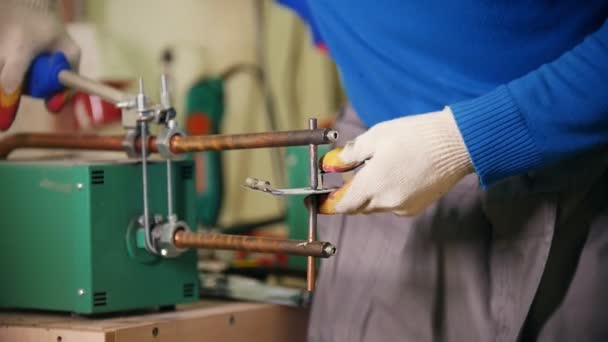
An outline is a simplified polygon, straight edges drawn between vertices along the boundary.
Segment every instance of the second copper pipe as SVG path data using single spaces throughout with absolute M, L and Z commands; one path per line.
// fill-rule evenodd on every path
M 179 248 L 219 249 L 222 250 L 234 250 L 250 252 L 273 253 L 314 257 L 327 258 L 335 254 L 336 248 L 329 242 L 317 241 L 311 242 L 300 240 L 290 240 L 271 238 L 247 236 L 194 232 L 178 231 L 174 237 L 174 243 Z

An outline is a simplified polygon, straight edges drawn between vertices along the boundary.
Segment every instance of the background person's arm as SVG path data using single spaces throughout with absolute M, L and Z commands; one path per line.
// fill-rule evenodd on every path
M 72 66 L 77 68 L 80 55 L 80 51 L 78 47 L 68 35 L 62 22 L 58 17 L 56 12 L 57 0 L 1 0 L 0 5 L 0 132 L 9 129 L 17 112 L 21 95 L 28 90 L 23 89 L 23 82 L 31 62 L 38 54 L 46 52 L 63 52 Z

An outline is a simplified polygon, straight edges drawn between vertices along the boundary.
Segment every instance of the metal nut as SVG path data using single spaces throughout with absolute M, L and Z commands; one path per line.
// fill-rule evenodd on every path
M 263 190 L 270 189 L 271 185 L 269 181 L 257 179 L 258 178 L 248 177 L 245 181 L 245 185 L 253 189 L 258 189 Z
M 154 217 L 154 223 L 156 224 L 160 224 L 164 220 L 163 216 L 159 214 L 155 214 Z
M 163 257 L 171 258 L 176 257 L 182 253 L 187 249 L 182 249 L 175 246 L 174 239 L 175 233 L 179 231 L 190 231 L 190 227 L 186 223 L 182 221 L 172 222 L 171 221 L 157 226 L 154 229 L 155 236 L 158 236 L 157 241 L 157 249 Z
M 135 158 L 139 157 L 139 154 L 136 149 L 136 141 L 139 136 L 139 132 L 135 129 L 129 129 L 125 135 L 123 140 L 122 142 L 122 146 L 126 153 L 129 158 Z
M 162 215 L 160 214 L 154 214 L 153 216 L 149 218 L 149 224 L 152 226 L 160 224 L 164 219 Z M 144 217 L 143 215 L 138 217 L 137 221 L 140 227 L 144 228 L 145 222 Z
M 173 159 L 176 155 L 171 151 L 170 146 L 171 139 L 175 136 L 183 136 L 186 134 L 182 130 L 177 127 L 170 125 L 170 127 L 163 130 L 158 134 L 156 141 L 157 148 L 159 153 L 163 158 L 168 159 Z
M 330 142 L 334 142 L 338 140 L 339 136 L 339 135 L 338 131 L 334 130 L 329 130 L 328 132 L 327 130 L 326 136 L 329 141 Z
M 336 247 L 333 245 L 328 243 L 323 249 L 324 253 L 325 253 L 329 256 L 331 256 L 335 255 L 336 251 Z

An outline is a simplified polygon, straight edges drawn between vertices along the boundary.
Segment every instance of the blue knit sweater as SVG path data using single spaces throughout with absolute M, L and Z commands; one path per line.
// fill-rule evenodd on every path
M 608 146 L 608 1 L 542 0 L 530 1 L 510 0 L 307 0 L 319 33 L 337 64 L 349 98 L 362 120 L 369 126 L 382 121 L 402 116 L 439 110 L 446 105 L 451 106 L 476 170 L 485 185 L 515 174 L 551 164 L 580 152 Z

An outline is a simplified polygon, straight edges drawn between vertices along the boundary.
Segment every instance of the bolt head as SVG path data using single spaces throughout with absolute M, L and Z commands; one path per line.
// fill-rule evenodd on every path
M 330 244 L 328 244 L 328 245 L 324 247 L 324 251 L 327 255 L 331 256 L 335 255 L 336 251 L 336 247 Z
M 78 289 L 77 293 L 79 297 L 80 296 L 83 296 L 85 294 L 85 290 L 83 289 Z
M 170 147 L 170 143 L 172 138 L 176 136 L 185 136 L 184 132 L 180 130 L 177 126 L 173 127 L 169 126 L 158 134 L 156 138 L 156 146 L 161 156 L 166 159 L 171 159 L 176 156 L 171 152 Z
M 332 142 L 333 142 L 337 141 L 339 137 L 339 133 L 337 131 L 333 130 L 332 130 L 327 133 L 327 139 Z
M 76 187 L 78 190 L 82 190 L 84 186 L 83 183 L 78 183 L 77 182 Z
M 176 248 L 174 241 L 174 236 L 177 231 L 190 231 L 190 229 L 186 223 L 181 221 L 173 222 L 170 221 L 165 223 L 154 228 L 153 233 L 154 234 L 158 233 L 158 237 L 156 238 L 157 244 L 157 249 L 160 255 L 164 257 L 171 258 L 179 256 L 186 249 Z

